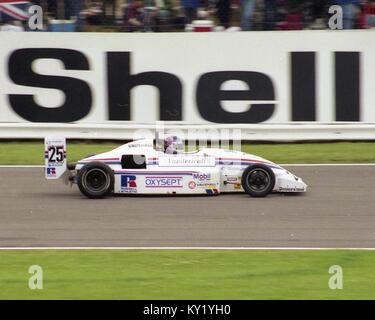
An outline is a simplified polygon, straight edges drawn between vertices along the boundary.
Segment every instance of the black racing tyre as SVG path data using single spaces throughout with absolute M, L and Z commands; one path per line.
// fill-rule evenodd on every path
M 113 172 L 110 167 L 105 164 L 101 162 L 90 162 L 84 166 L 78 171 L 77 178 L 77 183 L 80 190 L 86 197 L 91 198 L 102 198 L 108 195 L 113 191 L 114 185 L 114 176 Z
M 275 176 L 272 170 L 268 166 L 261 164 L 255 164 L 251 165 L 245 169 L 242 175 L 242 179 L 241 180 L 242 186 L 246 193 L 253 197 L 264 197 L 270 193 L 273 189 L 275 185 Z

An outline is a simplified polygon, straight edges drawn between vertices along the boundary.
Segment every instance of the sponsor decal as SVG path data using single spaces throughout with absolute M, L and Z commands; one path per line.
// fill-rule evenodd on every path
M 182 188 L 183 177 L 177 176 L 170 177 L 166 176 L 165 177 L 155 176 L 146 176 L 145 179 L 145 187 L 148 188 Z
M 46 170 L 47 176 L 51 177 L 55 177 L 56 175 L 56 168 L 46 168 Z
M 227 176 L 227 181 L 230 182 L 236 182 L 238 179 L 238 177 L 236 176 Z
M 303 188 L 289 188 L 279 187 L 279 192 L 303 192 L 306 190 Z
M 132 175 L 121 175 L 121 192 L 133 193 L 137 192 L 136 176 Z
M 152 144 L 148 143 L 136 143 L 132 144 L 128 144 L 128 147 L 131 148 L 152 148 L 153 146 Z
M 206 188 L 213 189 L 218 187 L 218 185 L 217 184 L 209 183 L 197 183 L 197 186 L 201 188 Z
M 206 189 L 206 193 L 209 194 L 218 194 L 219 193 L 218 189 Z
M 196 187 L 196 183 L 194 181 L 190 181 L 188 185 L 189 188 L 191 189 L 195 189 Z
M 201 181 L 204 181 L 211 180 L 211 174 L 209 173 L 193 173 L 193 179 Z
M 258 62 L 263 62 L 255 71 L 244 68 L 235 71 L 221 70 L 204 70 L 198 74 L 191 64 L 187 64 L 187 72 L 180 76 L 146 64 L 142 73 L 133 73 L 134 60 L 147 61 L 142 58 L 142 52 L 118 51 L 112 45 L 107 51 L 102 49 L 99 54 L 103 59 L 90 59 L 89 50 L 76 50 L 65 45 L 60 48 L 47 46 L 56 35 L 49 35 L 45 42 L 39 41 L 33 47 L 19 48 L 16 43 L 6 50 L 0 63 L 8 71 L 9 77 L 15 85 L 19 85 L 36 88 L 49 88 L 53 83 L 53 88 L 63 91 L 66 97 L 64 103 L 57 108 L 47 108 L 37 103 L 36 99 L 22 91 L 17 93 L 5 92 L 9 104 L 6 108 L 11 109 L 23 119 L 33 122 L 74 122 L 82 120 L 90 113 L 94 113 L 95 99 L 94 93 L 98 91 L 106 93 L 105 118 L 96 118 L 95 122 L 135 120 L 132 110 L 138 107 L 131 98 L 131 91 L 134 87 L 153 84 L 159 91 L 158 97 L 160 109 L 158 118 L 150 120 L 175 121 L 190 121 L 191 115 L 190 110 L 199 110 L 200 120 L 217 123 L 244 123 L 251 124 L 264 122 L 273 118 L 279 122 L 281 118 L 274 117 L 278 113 L 276 91 L 285 90 L 283 84 L 274 82 L 275 75 L 264 72 L 266 61 L 262 61 L 262 54 L 268 47 L 261 48 Z M 332 52 L 333 81 L 339 83 L 323 97 L 325 102 L 335 101 L 335 110 L 330 111 L 335 114 L 335 121 L 360 121 L 361 109 L 361 92 L 362 86 L 360 69 L 369 69 L 361 54 L 372 56 L 373 52 L 372 48 L 362 52 L 348 50 L 349 44 L 345 50 Z M 290 87 L 285 91 L 291 94 L 291 121 L 317 121 L 318 93 L 316 80 L 321 68 L 317 58 L 321 51 L 299 52 L 280 50 L 275 54 L 290 61 L 288 68 L 277 70 L 290 75 Z M 55 59 L 72 70 L 92 73 L 100 66 L 103 71 L 98 82 L 102 85 L 93 88 L 74 71 L 75 76 L 37 74 L 32 66 L 37 59 Z M 239 100 L 252 100 L 253 107 L 244 112 L 230 112 L 222 108 L 222 101 Z M 222 90 L 222 84 L 231 80 L 243 81 L 252 90 Z M 193 95 L 195 103 L 185 105 L 183 97 L 188 94 Z M 191 79 L 196 90 L 190 92 L 184 84 Z M 169 58 L 171 54 L 166 47 L 160 54 Z M 285 36 L 285 41 L 289 44 L 293 43 L 291 37 Z M 90 47 L 91 41 L 83 41 L 84 47 Z M 364 98 L 368 105 L 371 98 L 367 93 Z M 200 51 L 193 56 L 192 61 L 199 58 Z M 64 36 L 65 41 L 58 41 L 69 43 L 70 37 Z M 151 41 L 148 48 L 156 47 Z M 7 117 L 2 117 L 2 121 L 9 121 Z M 151 54 L 160 52 L 154 49 Z M 97 73 L 91 75 L 96 77 Z
M 181 166 L 186 167 L 206 167 L 215 166 L 216 164 L 215 159 L 214 157 L 196 156 L 171 156 L 169 157 L 160 157 L 159 160 L 159 166 L 162 167 L 168 166 L 181 167 Z

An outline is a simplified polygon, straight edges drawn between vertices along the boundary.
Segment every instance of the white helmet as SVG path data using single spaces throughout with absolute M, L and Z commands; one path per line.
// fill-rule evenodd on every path
M 168 154 L 175 154 L 183 152 L 184 148 L 183 142 L 181 141 L 183 140 L 176 136 L 169 136 L 164 139 L 164 152 Z

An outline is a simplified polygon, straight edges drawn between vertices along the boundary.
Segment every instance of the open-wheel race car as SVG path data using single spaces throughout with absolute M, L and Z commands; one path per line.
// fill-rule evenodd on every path
M 45 138 L 45 174 L 47 179 L 57 179 L 62 178 L 65 182 L 77 184 L 81 192 L 89 198 L 101 198 L 114 194 L 149 194 L 156 195 L 185 194 L 198 195 L 202 194 L 213 195 L 224 193 L 244 192 L 253 197 L 263 197 L 273 192 L 286 193 L 301 193 L 306 191 L 307 186 L 303 180 L 277 164 L 257 156 L 238 151 L 215 148 L 204 148 L 194 152 L 183 152 L 184 147 L 177 137 L 173 136 L 164 139 L 161 146 L 152 139 L 137 140 L 123 145 L 111 151 L 85 158 L 73 164 L 67 164 L 66 145 L 66 138 L 56 137 Z

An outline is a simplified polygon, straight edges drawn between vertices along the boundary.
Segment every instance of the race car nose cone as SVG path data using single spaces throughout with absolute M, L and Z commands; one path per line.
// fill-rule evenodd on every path
M 298 182 L 300 185 L 299 189 L 300 188 L 301 188 L 305 191 L 303 192 L 306 192 L 308 185 L 300 178 L 298 178 Z

